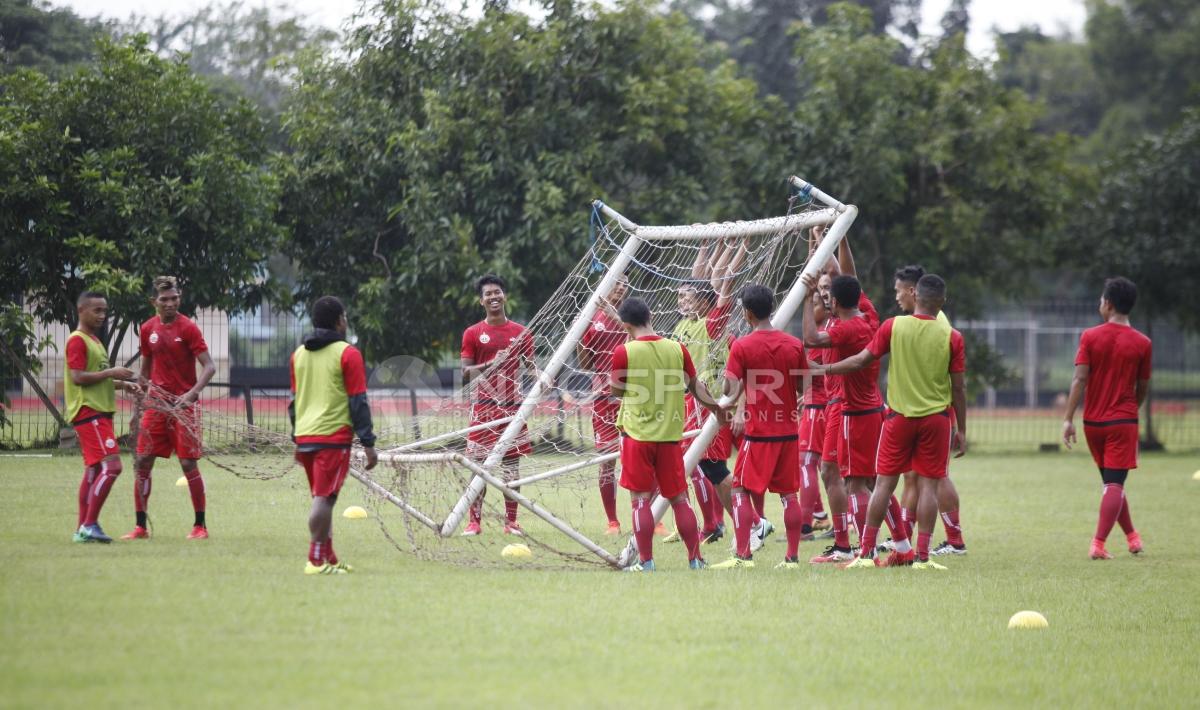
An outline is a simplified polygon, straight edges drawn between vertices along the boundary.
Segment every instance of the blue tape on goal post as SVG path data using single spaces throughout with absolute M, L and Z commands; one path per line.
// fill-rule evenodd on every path
M 811 184 L 806 183 L 803 187 L 797 187 L 792 184 L 793 192 L 792 197 L 793 201 L 800 205 L 806 205 L 812 203 L 812 197 L 811 193 L 813 188 Z
M 607 231 L 604 226 L 600 213 L 600 204 L 598 200 L 593 206 L 592 213 L 589 225 L 589 249 L 592 259 L 590 269 L 591 273 L 598 273 L 604 271 L 607 267 L 598 257 L 596 253 L 597 231 Z M 610 236 L 607 240 L 612 243 Z

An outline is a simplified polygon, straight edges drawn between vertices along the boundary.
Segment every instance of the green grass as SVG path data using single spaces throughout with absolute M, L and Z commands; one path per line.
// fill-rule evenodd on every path
M 776 572 L 783 545 L 770 541 L 754 571 L 686 572 L 679 546 L 658 545 L 659 574 L 457 567 L 415 560 L 389 546 L 373 521 L 335 520 L 338 551 L 361 571 L 343 578 L 305 577 L 307 494 L 300 475 L 265 482 L 239 480 L 211 467 L 207 470 L 212 540 L 187 542 L 191 506 L 174 462 L 161 462 L 152 499 L 156 538 L 148 542 L 80 546 L 69 542 L 80 463 L 78 457 L 0 458 L 0 682 L 4 707 L 308 707 L 336 705 L 682 707 L 1062 706 L 1183 707 L 1200 695 L 1195 659 L 1200 651 L 1200 559 L 1197 554 L 1200 457 L 1146 456 L 1129 483 L 1132 511 L 1148 549 L 1141 559 L 1126 554 L 1119 532 L 1110 539 L 1111 563 L 1086 559 L 1099 496 L 1099 481 L 1086 455 L 1076 454 L 969 457 L 955 465 L 970 556 L 948 560 L 949 572 L 932 574 L 909 570 Z M 101 519 L 111 533 L 124 533 L 132 521 L 131 471 L 125 471 Z M 1007 631 L 1006 619 L 1022 608 L 1039 610 L 1051 621 L 1045 631 Z M 362 502 L 361 488 L 350 481 L 338 506 Z M 769 500 L 768 516 L 778 518 L 778 502 Z

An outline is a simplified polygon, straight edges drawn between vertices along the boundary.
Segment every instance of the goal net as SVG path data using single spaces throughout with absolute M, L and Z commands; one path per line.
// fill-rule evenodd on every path
M 799 276 L 805 270 L 816 272 L 830 257 L 858 213 L 854 206 L 844 205 L 796 177 L 785 215 L 756 220 L 679 226 L 639 225 L 597 200 L 592 206 L 588 249 L 519 336 L 513 337 L 483 371 L 448 397 L 431 388 L 417 393 L 426 377 L 418 361 L 399 357 L 376 366 L 369 381 L 380 463 L 366 471 L 360 450 L 352 459 L 350 475 L 365 486 L 373 516 L 394 546 L 421 558 L 475 565 L 508 564 L 500 553 L 508 544 L 523 543 L 533 552 L 522 563 L 539 566 L 625 566 L 635 551 L 629 531 L 629 496 L 616 483 L 620 476 L 618 444 L 612 425 L 617 405 L 607 388 L 612 349 L 626 339 L 615 310 L 623 298 L 638 297 L 650 305 L 652 326 L 661 336 L 678 338 L 692 352 L 699 377 L 717 397 L 730 340 L 749 330 L 736 301 L 739 290 L 747 284 L 767 285 L 778 294 L 774 325 L 785 328 L 807 294 Z M 205 413 L 205 456 L 214 464 L 243 477 L 274 478 L 294 469 L 288 435 Z M 714 419 L 690 418 L 684 436 L 686 470 L 692 471 L 719 428 Z M 609 535 L 609 510 L 621 521 L 621 535 Z M 658 520 L 669 506 L 660 497 L 653 505 Z M 827 230 L 818 246 L 813 240 L 813 227 Z M 514 518 L 523 535 L 506 533 Z

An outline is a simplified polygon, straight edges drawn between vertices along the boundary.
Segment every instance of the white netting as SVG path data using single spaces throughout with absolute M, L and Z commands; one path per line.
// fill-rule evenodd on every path
M 421 557 L 475 565 L 501 564 L 500 548 L 521 541 L 533 550 L 532 565 L 613 565 L 628 539 L 629 503 L 627 492 L 617 490 L 616 513 L 625 534 L 606 537 L 607 520 L 600 489 L 602 475 L 613 489 L 619 473 L 615 442 L 597 441 L 593 415 L 609 401 L 606 386 L 610 351 L 625 338 L 614 309 L 621 295 L 641 297 L 651 307 L 653 328 L 662 335 L 680 338 L 693 354 L 701 379 L 717 393 L 729 338 L 748 329 L 735 300 L 740 287 L 752 283 L 767 285 L 781 295 L 790 289 L 810 255 L 811 227 L 833 223 L 840 211 L 811 202 L 807 190 L 791 200 L 785 216 L 755 221 L 670 227 L 637 226 L 597 202 L 592 214 L 590 248 L 528 324 L 526 331 L 477 378 L 449 397 L 412 392 L 412 361 L 396 359 L 377 367 L 371 377 L 371 397 L 381 462 L 368 472 L 357 457 L 350 473 L 367 487 L 375 516 L 386 536 L 399 548 Z M 205 413 L 205 439 L 236 444 L 204 447 L 212 463 L 244 477 L 270 478 L 294 469 L 288 435 Z M 519 482 L 513 489 L 523 498 L 517 516 L 524 538 L 503 534 L 507 516 L 501 481 Z M 482 535 L 463 538 L 472 498 L 480 511 Z M 510 439 L 503 434 L 513 418 L 524 422 L 524 431 Z M 540 376 L 549 385 L 521 408 Z M 470 487 L 485 489 L 481 503 Z M 685 436 L 698 434 L 694 422 Z M 504 460 L 504 451 L 522 455 Z

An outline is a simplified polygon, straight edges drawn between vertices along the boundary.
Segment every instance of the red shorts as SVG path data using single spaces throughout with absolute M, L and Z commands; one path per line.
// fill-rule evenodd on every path
M 885 419 L 877 453 L 876 468 L 879 475 L 894 476 L 913 471 L 918 475 L 928 478 L 943 478 L 947 476 L 953 426 L 949 410 L 918 418 L 909 418 L 891 411 Z
M 197 410 L 193 407 L 181 411 L 174 417 L 160 411 L 151 410 L 144 413 L 141 421 L 136 451 L 138 455 L 151 455 L 162 458 L 169 458 L 173 451 L 181 459 L 199 459 L 202 455 L 202 446 L 199 438 L 200 422 Z
M 620 486 L 628 490 L 641 493 L 648 493 L 657 489 L 664 498 L 672 499 L 686 492 L 687 486 L 683 463 L 683 452 L 678 442 L 642 442 L 627 436 L 621 439 L 621 465 Z
M 801 452 L 813 452 L 820 453 L 824 447 L 825 425 L 825 405 L 803 405 L 798 431 L 799 437 L 798 445 Z
M 107 456 L 119 454 L 119 450 L 114 431 L 112 418 L 108 416 L 99 416 L 74 426 L 86 467 L 100 463 Z
M 838 451 L 841 434 L 841 422 L 842 402 L 828 402 L 824 411 L 823 443 L 820 444 L 821 460 L 832 463 L 839 463 Z
M 839 442 L 838 459 L 842 477 L 876 477 L 875 463 L 884 417 L 883 407 L 870 410 L 860 410 L 851 414 L 843 410 L 841 424 L 841 436 Z
M 593 405 L 592 421 L 595 447 L 602 452 L 612 452 L 619 450 L 619 433 L 615 424 L 620 405 L 620 399 L 604 396 L 594 400 Z
M 468 457 L 479 460 L 486 459 L 491 450 L 499 440 L 510 422 L 505 422 L 494 427 L 490 427 L 472 432 L 468 436 Z M 494 404 L 477 403 L 472 406 L 470 426 L 475 426 L 515 415 L 520 406 L 505 406 Z M 514 443 L 505 454 L 505 459 L 529 455 L 531 451 L 531 445 L 528 437 L 527 428 L 523 425 Z
M 1120 469 L 1129 470 L 1137 468 L 1138 462 L 1138 421 L 1118 420 L 1113 422 L 1093 423 L 1084 422 L 1084 434 L 1096 465 L 1100 468 Z
M 728 424 L 723 424 L 702 456 L 702 460 L 716 460 L 727 461 L 733 453 L 733 440 L 732 431 Z M 686 428 L 690 430 L 700 428 L 712 414 L 707 409 L 699 408 L 699 412 L 690 394 L 685 396 L 686 416 Z M 680 443 L 685 453 L 692 440 L 688 439 Z
M 801 486 L 800 453 L 796 436 L 782 440 L 774 439 L 756 439 L 746 436 L 740 448 L 734 469 L 732 485 L 757 493 L 768 491 L 781 494 L 797 493 Z
M 309 482 L 312 496 L 327 497 L 338 494 L 348 473 L 351 451 L 349 447 L 342 448 L 326 448 L 308 452 L 296 451 L 295 459 L 302 464 Z

